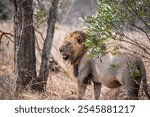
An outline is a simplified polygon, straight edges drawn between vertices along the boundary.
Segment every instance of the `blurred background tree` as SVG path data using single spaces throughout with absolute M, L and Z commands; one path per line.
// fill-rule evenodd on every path
M 10 0 L 0 0 L 0 21 L 5 20 L 3 21 L 8 20 L 12 18 L 12 8 L 13 10 L 12 5 L 9 4 L 11 4 Z

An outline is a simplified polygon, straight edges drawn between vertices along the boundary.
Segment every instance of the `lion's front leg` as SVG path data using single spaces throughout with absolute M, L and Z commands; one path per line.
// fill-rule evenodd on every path
M 87 84 L 82 81 L 78 80 L 78 99 L 81 100 L 82 100 L 87 87 Z
M 101 88 L 102 84 L 100 83 L 98 83 L 94 82 L 94 99 L 97 100 L 100 98 Z

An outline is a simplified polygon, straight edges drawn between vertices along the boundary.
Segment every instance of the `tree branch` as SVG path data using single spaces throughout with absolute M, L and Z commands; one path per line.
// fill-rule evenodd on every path
M 59 0 L 52 0 L 52 2 L 49 10 L 49 14 L 48 23 L 47 21 L 48 25 L 46 39 L 45 39 L 43 48 L 42 53 L 41 61 L 42 61 L 40 68 L 39 77 L 38 75 L 37 82 L 42 82 L 37 86 L 35 86 L 35 88 L 39 88 L 35 90 L 42 91 L 46 91 L 46 84 L 49 72 L 49 58 L 50 52 L 52 45 L 54 33 L 56 19 L 58 7 L 58 4 Z
M 8 36 L 14 37 L 14 35 L 10 33 L 6 32 L 4 32 L 0 30 L 1 35 L 0 36 L 0 43 L 1 41 L 4 36 L 8 38 L 6 39 L 8 39 L 13 43 L 15 42 Z

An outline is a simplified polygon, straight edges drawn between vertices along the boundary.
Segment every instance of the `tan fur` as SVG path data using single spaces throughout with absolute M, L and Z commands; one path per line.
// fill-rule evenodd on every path
M 71 33 L 66 36 L 62 45 L 59 50 L 62 55 L 64 60 L 68 61 L 73 65 L 74 69 L 74 74 L 78 79 L 78 99 L 83 99 L 83 96 L 85 92 L 87 85 L 90 81 L 92 81 L 94 85 L 94 99 L 99 99 L 102 84 L 110 88 L 116 88 L 122 86 L 124 87 L 126 92 L 129 99 L 138 99 L 138 93 L 140 85 L 141 79 L 143 82 L 143 86 L 145 93 L 150 100 L 150 96 L 147 89 L 146 78 L 146 73 L 144 65 L 141 59 L 135 56 L 127 54 L 128 53 L 122 53 L 115 55 L 110 54 L 101 56 L 96 58 L 92 59 L 87 58 L 85 55 L 87 51 L 87 47 L 84 44 L 84 43 L 86 39 L 85 33 L 84 33 L 80 31 L 76 31 Z M 136 69 L 140 72 L 140 76 L 133 77 L 132 74 Z

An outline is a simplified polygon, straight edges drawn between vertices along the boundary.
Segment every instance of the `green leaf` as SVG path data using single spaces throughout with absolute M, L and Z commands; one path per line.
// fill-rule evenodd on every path
M 113 68 L 117 68 L 119 66 L 116 64 L 111 64 L 110 67 Z
M 135 25 L 139 23 L 138 17 L 142 18 L 143 21 L 144 19 L 145 18 L 150 17 L 148 13 L 146 15 L 145 9 L 149 6 L 150 2 L 149 0 L 106 0 L 97 0 L 97 6 L 98 4 L 97 10 L 95 15 L 87 16 L 84 18 L 85 26 L 85 30 L 88 34 L 87 41 L 85 44 L 86 45 L 91 49 L 90 54 L 92 54 L 92 56 L 95 54 L 106 53 L 106 48 L 105 46 L 106 42 L 114 38 L 114 33 L 117 33 L 117 36 L 121 36 L 123 30 L 127 28 L 126 25 L 130 23 L 131 24 L 135 24 Z M 150 25 L 149 21 L 147 21 L 144 23 Z M 115 53 L 117 53 L 117 50 L 115 50 Z
M 131 72 L 131 76 L 134 78 L 137 78 L 141 76 L 141 73 L 140 72 L 137 68 L 135 69 Z

